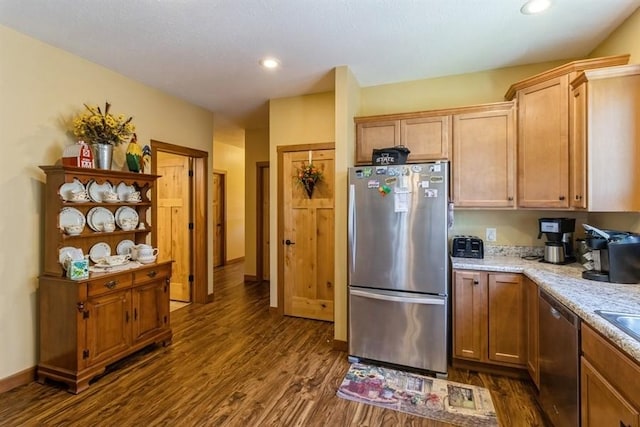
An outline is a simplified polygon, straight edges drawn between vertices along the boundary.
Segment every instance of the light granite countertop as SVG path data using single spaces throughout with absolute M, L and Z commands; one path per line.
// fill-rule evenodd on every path
M 451 258 L 452 269 L 521 273 L 533 280 L 542 289 L 562 303 L 576 314 L 585 322 L 615 343 L 626 353 L 640 363 L 640 342 L 636 340 L 594 312 L 596 310 L 606 310 L 636 314 L 640 314 L 640 285 L 628 284 L 619 284 L 586 280 L 581 277 L 582 267 L 576 263 L 568 265 L 556 265 L 523 259 L 519 257 L 499 256 L 487 256 L 483 259 L 457 258 Z

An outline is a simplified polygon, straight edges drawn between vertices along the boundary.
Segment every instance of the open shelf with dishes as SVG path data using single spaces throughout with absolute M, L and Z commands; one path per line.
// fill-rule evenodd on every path
M 107 365 L 151 344 L 170 344 L 172 336 L 169 317 L 169 289 L 171 273 L 171 261 L 156 262 L 157 251 L 146 244 L 154 234 L 151 191 L 158 176 L 154 175 L 56 165 L 39 167 L 46 173 L 43 197 L 44 238 L 43 273 L 39 278 L 40 338 L 40 355 L 36 377 L 42 384 L 48 379 L 67 384 L 70 392 L 77 393 L 89 387 L 90 380 L 104 372 Z M 84 265 L 87 257 L 89 274 L 71 279 L 65 274 L 72 258 Z

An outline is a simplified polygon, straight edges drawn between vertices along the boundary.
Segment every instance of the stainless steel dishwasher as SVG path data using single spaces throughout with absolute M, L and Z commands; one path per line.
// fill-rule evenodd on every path
M 580 319 L 570 310 L 547 293 L 540 289 L 539 306 L 539 329 L 540 337 L 539 341 L 540 397 L 541 406 L 555 427 L 577 427 L 579 423 L 579 339 Z

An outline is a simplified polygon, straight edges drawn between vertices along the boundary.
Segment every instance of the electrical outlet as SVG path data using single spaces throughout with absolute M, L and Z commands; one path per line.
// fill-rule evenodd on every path
M 491 242 L 495 242 L 497 239 L 497 233 L 496 228 L 486 228 L 486 241 Z

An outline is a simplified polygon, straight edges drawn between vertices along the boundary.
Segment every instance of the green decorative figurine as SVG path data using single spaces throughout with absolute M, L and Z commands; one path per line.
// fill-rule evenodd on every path
M 134 133 L 126 151 L 126 160 L 129 171 L 138 173 L 143 171 L 143 154 L 142 149 L 137 143 L 137 135 Z

